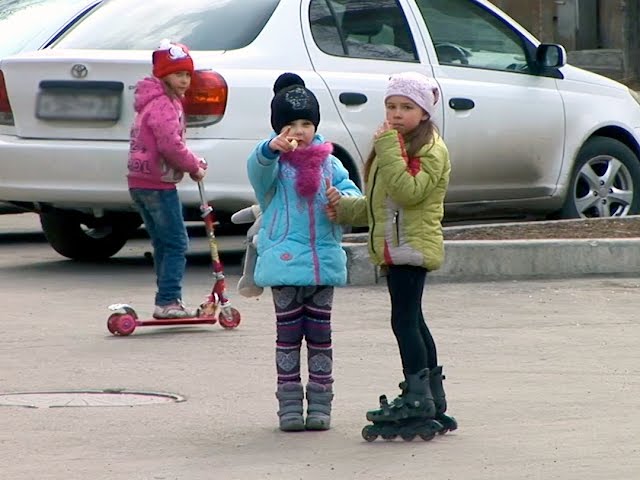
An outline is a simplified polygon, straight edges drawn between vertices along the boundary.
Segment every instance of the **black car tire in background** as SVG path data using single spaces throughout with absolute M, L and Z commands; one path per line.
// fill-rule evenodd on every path
M 560 213 L 560 218 L 586 218 L 635 215 L 640 211 L 640 160 L 629 147 L 617 140 L 606 137 L 594 137 L 587 141 L 579 153 L 574 167 L 565 203 Z
M 137 214 L 130 214 L 114 215 L 107 218 L 97 219 L 93 217 L 69 212 L 51 212 L 40 214 L 40 221 L 46 238 L 53 249 L 61 255 L 74 260 L 91 261 L 104 260 L 118 253 L 142 222 Z

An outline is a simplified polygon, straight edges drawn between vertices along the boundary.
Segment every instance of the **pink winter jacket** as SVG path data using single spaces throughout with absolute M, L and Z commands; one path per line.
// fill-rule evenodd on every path
M 136 116 L 131 129 L 127 179 L 129 188 L 162 189 L 176 189 L 175 184 L 181 181 L 185 172 L 196 173 L 201 165 L 201 159 L 189 150 L 185 143 L 185 131 L 184 112 L 180 98 L 170 96 L 166 93 L 164 83 L 155 77 L 149 77 L 137 82 L 134 105 Z

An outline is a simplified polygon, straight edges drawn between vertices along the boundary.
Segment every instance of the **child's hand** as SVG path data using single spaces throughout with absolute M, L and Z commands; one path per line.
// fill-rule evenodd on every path
M 340 192 L 333 186 L 331 184 L 330 179 L 325 179 L 326 190 L 326 194 L 328 202 L 325 209 L 328 217 L 331 221 L 335 221 L 337 218 L 337 212 L 336 208 L 340 200 L 341 196 Z
M 206 174 L 206 171 L 202 168 L 198 168 L 198 171 L 189 175 L 192 180 L 197 182 L 203 180 Z
M 392 129 L 389 123 L 385 120 L 375 133 L 374 138 L 376 139 L 386 132 Z
M 276 152 L 280 152 L 284 153 L 292 151 L 295 149 L 294 145 L 288 140 L 288 136 L 290 131 L 291 126 L 286 126 L 279 135 L 273 138 L 269 143 L 269 147 L 272 151 Z

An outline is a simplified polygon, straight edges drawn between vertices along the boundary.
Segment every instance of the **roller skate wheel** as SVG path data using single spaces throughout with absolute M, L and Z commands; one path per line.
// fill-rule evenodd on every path
M 371 426 L 365 426 L 362 431 L 362 438 L 368 442 L 372 442 L 375 441 L 378 437 L 378 436 L 373 430 Z
M 117 334 L 124 336 L 130 335 L 135 330 L 136 326 L 135 318 L 130 315 L 120 315 L 116 322 L 114 326 Z
M 230 308 L 225 313 L 225 309 L 222 309 L 218 319 L 221 326 L 226 329 L 231 329 L 235 328 L 240 324 L 241 318 L 240 312 L 234 308 Z
M 385 440 L 390 441 L 394 440 L 397 436 L 397 434 L 382 434 L 381 437 Z
M 435 439 L 435 435 L 434 433 L 428 434 L 424 434 L 424 433 L 419 435 L 422 440 L 425 441 L 431 441 L 434 437 Z
M 441 435 L 443 435 L 448 432 L 455 431 L 458 427 L 457 422 L 454 417 L 448 417 L 440 420 L 439 420 L 443 427 L 438 433 Z
M 108 317 L 107 326 L 108 330 L 111 334 L 116 335 L 117 333 L 116 323 L 121 315 L 119 314 L 114 314 Z
M 401 438 L 405 441 L 413 441 L 416 436 L 416 434 L 412 433 L 404 433 L 406 434 L 401 434 Z

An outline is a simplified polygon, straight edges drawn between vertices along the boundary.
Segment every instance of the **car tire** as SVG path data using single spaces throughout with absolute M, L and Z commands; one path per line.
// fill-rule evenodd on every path
M 560 218 L 589 218 L 633 215 L 638 213 L 640 209 L 640 161 L 631 149 L 621 142 L 612 138 L 600 137 L 594 137 L 586 142 L 579 153 L 573 170 L 565 202 L 559 214 Z M 611 167 L 617 167 L 612 177 L 608 179 L 606 175 Z
M 40 213 L 40 221 L 45 237 L 53 249 L 59 254 L 72 260 L 87 261 L 105 260 L 120 251 L 132 234 L 141 224 L 138 217 L 130 215 L 121 217 L 111 217 L 109 221 L 102 221 L 98 224 L 94 221 L 89 224 L 83 221 L 82 216 L 68 213 L 57 213 Z

